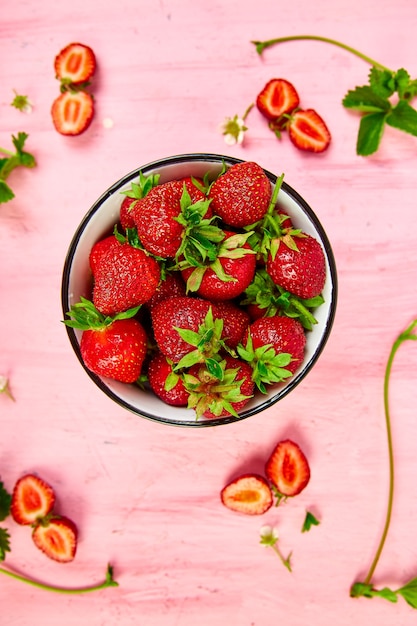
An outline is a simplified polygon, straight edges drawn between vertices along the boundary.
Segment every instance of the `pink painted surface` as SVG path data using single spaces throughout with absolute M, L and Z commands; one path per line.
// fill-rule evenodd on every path
M 388 468 L 382 394 L 383 374 L 391 343 L 417 314 L 416 175 L 417 139 L 387 127 L 378 154 L 365 160 L 354 153 L 358 118 L 340 105 L 347 90 L 367 81 L 368 65 L 343 50 L 315 42 L 297 42 L 271 49 L 260 60 L 249 40 L 308 33 L 340 39 L 392 68 L 405 67 L 416 76 L 417 6 L 408 0 L 281 3 L 269 0 L 254 3 L 182 0 L 57 3 L 19 0 L 3 4 L 1 20 L 0 145 L 8 147 L 11 132 L 26 131 L 39 164 L 35 171 L 15 171 L 10 180 L 17 198 L 0 208 L 0 373 L 10 377 L 16 403 L 1 395 L 0 476 L 9 490 L 22 473 L 36 471 L 56 487 L 61 512 L 73 518 L 80 528 L 79 554 L 71 565 L 54 564 L 33 547 L 28 530 L 7 521 L 13 544 L 5 564 L 17 571 L 66 587 L 89 585 L 103 578 L 107 562 L 112 562 L 120 587 L 85 596 L 60 596 L 37 590 L 2 576 L 0 588 L 0 623 L 9 626 L 61 624 L 175 626 L 214 625 L 271 626 L 283 620 L 290 625 L 415 624 L 416 614 L 404 601 L 394 605 L 382 600 L 349 599 L 349 586 L 367 572 L 383 525 L 388 485 Z M 60 295 L 61 270 L 72 234 L 92 203 L 113 182 L 139 166 L 164 156 L 199 151 L 221 153 L 255 161 L 286 179 L 307 200 L 321 220 L 332 242 L 339 272 L 339 305 L 333 332 L 320 361 L 297 390 L 264 413 L 236 424 L 212 429 L 181 429 L 157 425 L 118 408 L 93 385 L 76 360 L 61 322 Z M 417 502 L 416 346 L 409 341 L 396 357 L 392 383 L 393 431 L 397 468 L 396 497 L 390 534 L 373 582 L 397 587 L 417 573 L 415 530 Z M 305 105 L 320 111 L 334 135 L 330 150 L 320 157 L 298 153 L 286 137 L 278 143 L 255 110 L 248 121 L 250 128 L 244 146 L 227 147 L 217 129 L 224 117 L 242 113 L 268 79 L 281 76 L 293 81 Z M 286 436 L 298 441 L 309 457 L 312 473 L 310 485 L 298 498 L 258 519 L 236 515 L 221 506 L 218 494 L 228 479 L 242 471 L 259 469 L 276 442 Z M 54 55 L 71 40 L 92 45 L 100 64 L 95 82 L 96 116 L 88 132 L 77 138 L 63 138 L 53 128 L 48 111 L 59 87 L 53 72 Z M 275 555 L 258 544 L 262 524 L 278 525 L 283 553 L 293 552 L 293 574 L 282 567 Z M 29 95 L 35 107 L 28 117 L 9 106 L 14 90 Z M 322 522 L 308 533 L 300 532 L 306 509 L 312 510 Z M 113 120 L 113 128 L 104 128 L 105 118 Z

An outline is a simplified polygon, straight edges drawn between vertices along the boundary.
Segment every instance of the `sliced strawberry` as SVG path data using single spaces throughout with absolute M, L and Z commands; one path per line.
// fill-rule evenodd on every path
M 45 555 L 54 560 L 62 563 L 66 563 L 72 561 L 76 555 L 78 533 L 76 525 L 69 519 L 65 517 L 54 517 L 43 523 L 38 524 L 34 529 L 32 534 L 32 538 L 35 544 Z
M 60 51 L 55 58 L 54 65 L 56 77 L 58 80 L 74 84 L 84 83 L 90 80 L 94 73 L 96 68 L 96 60 L 95 55 L 92 49 L 84 44 L 76 43 L 71 43 Z
M 292 115 L 287 127 L 291 141 L 300 150 L 318 153 L 325 151 L 329 146 L 331 139 L 331 135 L 323 119 L 311 108 L 306 110 L 298 110 Z
M 267 482 L 263 476 L 249 473 L 240 476 L 225 486 L 221 492 L 221 500 L 224 505 L 231 510 L 249 515 L 260 515 L 266 512 L 273 504 L 273 497 L 272 492 Z
M 300 493 L 308 484 L 310 477 L 310 468 L 306 457 L 298 445 L 290 440 L 284 440 L 277 444 L 266 464 L 265 469 L 266 476 L 278 491 L 281 496 L 288 497 L 294 496 Z
M 32 474 L 27 474 L 19 479 L 16 484 L 13 491 L 10 510 L 13 518 L 18 524 L 26 525 L 33 524 L 38 520 L 43 518 L 51 512 L 55 502 L 55 495 L 52 487 L 43 480 L 37 476 Z
M 94 102 L 92 96 L 88 93 L 84 91 L 73 92 L 67 91 L 54 100 L 52 105 L 51 112 L 53 123 L 57 131 L 63 135 L 75 136 L 84 132 L 89 126 L 93 118 L 94 112 Z
M 271 121 L 275 120 L 285 114 L 291 113 L 299 106 L 299 97 L 297 92 L 293 85 L 288 81 L 284 79 L 273 79 L 269 81 L 258 95 L 256 101 L 256 105 L 258 109 L 264 117 Z

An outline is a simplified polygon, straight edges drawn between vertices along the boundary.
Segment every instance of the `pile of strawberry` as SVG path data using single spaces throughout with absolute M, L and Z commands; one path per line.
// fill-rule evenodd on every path
M 315 323 L 314 310 L 323 302 L 322 293 L 326 278 L 325 259 L 320 242 L 296 227 L 289 216 L 281 213 L 277 202 L 282 176 L 273 189 L 262 167 L 253 162 L 242 162 L 223 169 L 214 181 L 208 174 L 202 179 L 191 177 L 160 183 L 158 175 L 145 177 L 142 173 L 120 203 L 120 218 L 113 231 L 93 246 L 89 258 L 93 282 L 91 299 L 81 298 L 67 313 L 66 325 L 83 330 L 79 348 L 86 367 L 96 374 L 132 384 L 144 385 L 167 404 L 195 409 L 197 419 L 236 416 L 256 393 L 266 393 L 269 387 L 288 380 L 303 363 L 307 334 Z

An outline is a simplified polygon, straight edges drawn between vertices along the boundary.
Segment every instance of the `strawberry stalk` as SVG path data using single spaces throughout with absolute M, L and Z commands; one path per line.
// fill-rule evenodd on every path
M 385 588 L 381 590 L 375 590 L 372 585 L 371 581 L 383 550 L 388 533 L 390 525 L 393 507 L 394 491 L 394 457 L 392 437 L 390 408 L 389 403 L 389 385 L 394 358 L 399 348 L 405 341 L 410 340 L 417 341 L 417 335 L 414 331 L 417 326 L 417 318 L 397 338 L 393 344 L 388 359 L 385 371 L 383 392 L 385 417 L 387 436 L 389 463 L 389 486 L 387 508 L 384 527 L 381 536 L 375 555 L 368 572 L 363 582 L 358 582 L 352 585 L 350 593 L 351 597 L 370 597 L 379 596 L 393 602 L 397 602 L 397 594 L 402 595 L 413 608 L 417 608 L 417 579 L 414 579 L 399 589 L 395 591 Z
M 300 40 L 315 40 L 331 44 L 341 48 L 353 54 L 378 69 L 392 73 L 392 70 L 374 60 L 370 57 L 362 53 L 356 49 L 336 40 L 322 36 L 306 35 L 297 35 L 293 36 L 289 36 L 277 38 L 265 41 L 252 41 L 256 48 L 256 51 L 261 55 L 263 51 L 267 48 L 284 42 Z
M 103 582 L 88 587 L 74 588 L 65 588 L 59 587 L 45 583 L 42 583 L 35 580 L 18 574 L 9 570 L 0 567 L 0 572 L 17 580 L 44 590 L 65 594 L 77 594 L 88 593 L 101 590 L 110 587 L 115 587 L 119 585 L 113 578 L 113 567 L 108 563 L 105 579 Z

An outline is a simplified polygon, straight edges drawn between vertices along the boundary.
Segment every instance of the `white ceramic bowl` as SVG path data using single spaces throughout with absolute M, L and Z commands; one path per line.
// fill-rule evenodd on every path
M 166 424 L 196 427 L 222 425 L 243 419 L 267 409 L 297 387 L 317 361 L 329 336 L 335 315 L 337 292 L 337 276 L 334 258 L 328 238 L 316 215 L 303 198 L 284 181 L 278 195 L 278 206 L 292 218 L 294 225 L 320 241 L 326 257 L 327 276 L 323 294 L 325 302 L 314 312 L 318 323 L 308 332 L 304 361 L 293 377 L 286 382 L 272 388 L 267 395 L 257 394 L 240 414 L 239 418 L 234 417 L 196 420 L 194 410 L 167 405 L 150 391 L 141 390 L 135 385 L 130 385 L 97 376 L 84 366 L 79 347 L 82 332 L 66 326 L 69 339 L 82 366 L 93 381 L 104 393 L 121 406 L 142 417 Z M 64 317 L 74 303 L 78 302 L 81 296 L 91 298 L 92 279 L 89 264 L 89 253 L 94 243 L 111 233 L 119 218 L 120 205 L 124 197 L 121 192 L 129 188 L 132 182 L 137 182 L 140 171 L 147 175 L 160 173 L 160 183 L 190 175 L 201 177 L 208 171 L 217 174 L 221 169 L 223 161 L 229 166 L 242 161 L 231 157 L 204 153 L 178 155 L 147 164 L 133 171 L 111 186 L 92 206 L 81 222 L 70 244 L 63 271 L 62 286 L 62 305 Z M 278 177 L 265 170 L 273 186 Z

